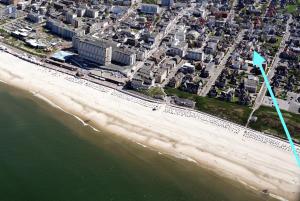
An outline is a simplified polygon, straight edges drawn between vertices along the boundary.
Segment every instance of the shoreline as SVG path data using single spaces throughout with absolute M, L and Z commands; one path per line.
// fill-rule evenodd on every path
M 282 140 L 271 137 L 238 125 L 212 116 L 207 114 L 164 104 L 149 102 L 129 95 L 120 91 L 99 85 L 52 70 L 29 63 L 4 52 L 0 52 L 0 79 L 7 84 L 32 92 L 37 96 L 42 96 L 68 113 L 80 119 L 85 123 L 84 119 L 90 120 L 92 124 L 108 130 L 118 135 L 157 151 L 175 156 L 179 156 L 194 161 L 200 166 L 204 166 L 219 174 L 254 187 L 260 190 L 268 189 L 270 193 L 292 200 L 296 200 L 300 192 L 300 171 L 294 159 L 288 143 Z M 152 111 L 153 107 L 158 107 L 157 111 Z M 300 153 L 300 147 L 296 148 Z
M 18 88 L 15 89 L 21 90 L 36 98 L 40 100 L 46 104 L 64 113 L 73 117 L 83 125 L 81 126 L 85 126 L 89 127 L 95 131 L 100 133 L 102 131 L 100 131 L 88 123 L 85 123 L 85 121 L 79 117 L 68 112 L 54 103 L 50 100 L 40 95 L 36 95 L 32 92 L 28 91 Z M 176 158 L 176 159 L 183 160 L 187 162 L 190 162 L 194 164 L 198 167 L 200 168 L 200 164 L 196 161 L 190 158 L 183 157 L 179 155 L 174 155 L 165 153 L 161 153 L 161 152 L 148 146 L 143 144 L 136 141 L 129 140 L 130 142 L 149 150 L 156 152 L 159 155 L 164 155 Z M 262 193 L 259 189 L 244 182 L 238 179 L 235 181 L 231 179 L 233 178 L 228 178 L 221 174 L 202 166 L 201 168 L 205 168 L 205 170 L 210 171 L 215 174 L 224 178 L 226 178 L 233 182 L 236 182 L 241 184 L 247 188 L 257 193 Z M 283 201 L 287 201 L 287 200 L 281 197 L 274 194 L 269 194 L 269 196 L 278 200 Z M 5 82 L 0 79 L 0 86 L 2 82 L 3 83 L 7 86 L 15 88 L 16 87 L 12 86 Z

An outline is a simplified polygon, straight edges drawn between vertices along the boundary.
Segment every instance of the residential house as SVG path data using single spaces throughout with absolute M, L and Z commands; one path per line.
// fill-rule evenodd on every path
M 190 60 L 199 61 L 203 61 L 204 59 L 204 53 L 199 49 L 189 49 L 187 50 L 186 59 Z
M 187 51 L 188 45 L 186 42 L 180 42 L 177 40 L 175 40 L 172 44 L 169 50 L 169 54 L 173 55 L 173 56 L 177 55 L 181 57 L 182 59 L 185 56 Z
M 184 74 L 180 72 L 178 73 L 173 77 L 171 78 L 168 84 L 168 86 L 173 88 L 177 88 L 181 85 L 184 75 Z
M 202 85 L 201 83 L 196 83 L 188 81 L 184 82 L 181 86 L 181 89 L 184 91 L 195 94 L 198 94 L 200 89 Z
M 175 104 L 181 106 L 191 108 L 195 108 L 195 104 L 197 104 L 193 101 L 188 99 L 183 99 L 175 96 L 174 98 L 173 96 L 173 100 Z
M 155 74 L 155 81 L 156 83 L 160 83 L 164 82 L 167 77 L 167 74 L 168 72 L 166 68 L 159 68 Z
M 206 47 L 204 48 L 204 52 L 207 54 L 214 54 L 216 52 L 217 48 L 217 43 L 215 42 L 208 42 Z
M 257 76 L 249 75 L 248 74 L 248 78 L 245 78 L 244 81 L 244 85 L 246 90 L 251 93 L 256 93 L 258 84 L 259 84 L 259 80 Z

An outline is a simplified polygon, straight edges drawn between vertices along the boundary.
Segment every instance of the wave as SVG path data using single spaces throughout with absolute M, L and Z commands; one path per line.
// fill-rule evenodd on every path
M 137 142 L 134 142 L 137 144 L 145 148 L 147 147 L 147 146 L 141 143 Z
M 8 85 L 8 83 L 7 82 L 0 79 L 0 82 Z
M 73 114 L 65 110 L 59 106 L 49 99 L 37 92 L 31 91 L 32 94 L 36 97 L 44 101 L 53 107 L 54 107 L 74 117 L 79 121 L 81 122 L 83 126 L 87 126 L 94 130 L 94 131 L 99 132 L 101 131 L 99 130 L 87 123 L 82 119 L 80 117 Z

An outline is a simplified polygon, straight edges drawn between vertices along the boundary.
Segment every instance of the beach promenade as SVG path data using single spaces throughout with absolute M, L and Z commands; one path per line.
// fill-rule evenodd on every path
M 260 191 L 266 190 L 272 195 L 291 200 L 297 200 L 300 193 L 300 169 L 297 165 L 288 142 L 215 117 L 204 113 L 138 97 L 122 91 L 104 86 L 60 72 L 27 62 L 8 53 L 0 52 L 0 80 L 10 85 L 29 91 L 35 95 L 45 99 L 69 113 L 75 115 L 97 127 L 98 126 L 130 140 L 163 153 L 186 159 L 211 170 L 219 174 L 248 185 Z M 300 147 L 296 146 L 299 154 Z

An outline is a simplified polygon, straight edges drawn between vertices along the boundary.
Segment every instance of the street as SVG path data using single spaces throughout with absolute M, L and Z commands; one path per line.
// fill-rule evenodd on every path
M 281 52 L 283 52 L 285 45 L 285 44 L 288 39 L 290 35 L 289 29 L 290 31 L 290 25 L 289 25 L 292 21 L 292 17 L 290 16 L 287 22 L 286 30 L 281 42 L 280 45 L 279 49 L 275 55 L 275 56 L 271 64 L 270 65 L 268 72 L 266 72 L 267 74 L 268 80 L 271 80 L 274 75 L 275 71 L 275 70 L 280 59 L 279 56 Z M 248 119 L 246 126 L 248 126 L 249 123 L 251 118 L 254 113 L 261 105 L 266 94 L 267 90 L 267 88 L 264 82 L 257 96 L 254 104 L 252 108 L 252 111 Z
M 225 67 L 225 65 L 228 59 L 238 43 L 240 43 L 245 32 L 245 30 L 241 30 L 239 34 L 233 45 L 231 46 L 225 55 L 222 59 L 219 65 L 215 66 L 216 68 L 213 73 L 210 77 L 206 85 L 204 86 L 199 95 L 202 96 L 206 96 L 209 92 L 211 88 L 215 83 L 218 77 L 221 73 L 222 71 Z

